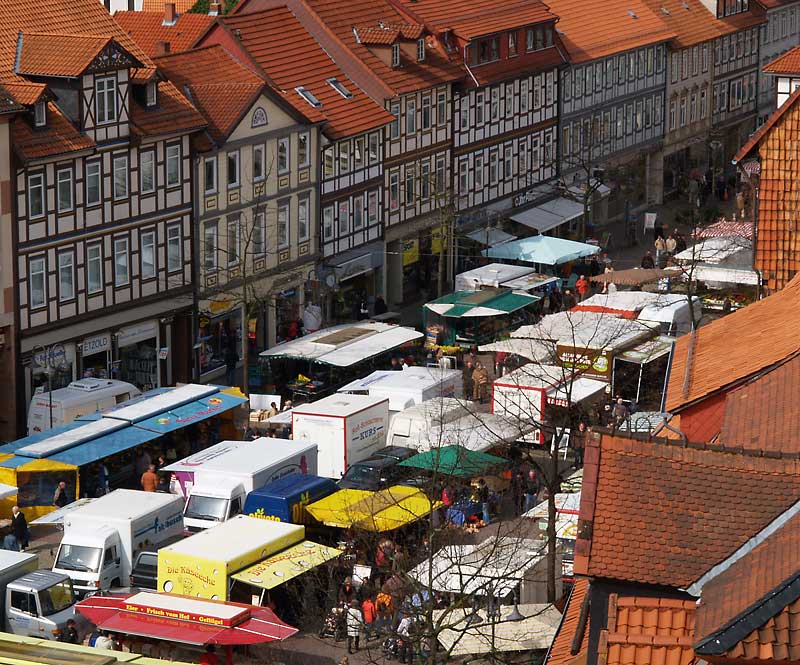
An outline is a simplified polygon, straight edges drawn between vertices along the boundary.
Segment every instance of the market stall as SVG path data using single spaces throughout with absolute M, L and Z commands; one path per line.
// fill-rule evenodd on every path
M 490 258 L 511 261 L 518 261 L 535 265 L 550 266 L 558 265 L 596 254 L 600 252 L 600 248 L 597 246 L 550 236 L 539 235 L 508 242 L 482 251 L 482 255 Z
M 429 472 L 451 477 L 464 478 L 472 477 L 486 473 L 493 469 L 508 465 L 507 459 L 471 450 L 458 445 L 448 445 L 420 453 L 400 462 L 400 466 L 424 470 Z
M 562 551 L 562 573 L 565 581 L 572 581 L 573 576 L 574 550 L 578 532 L 578 521 L 580 510 L 581 493 L 579 489 L 575 492 L 559 493 L 555 495 L 556 515 L 556 527 L 555 534 Z M 546 536 L 549 519 L 549 507 L 547 501 L 542 501 L 521 516 L 537 521 L 540 531 Z
M 478 291 L 458 291 L 425 304 L 423 310 L 423 325 L 427 335 L 426 346 L 469 346 L 491 342 L 518 326 L 528 322 L 536 313 L 534 307 L 542 298 L 524 292 L 503 288 L 485 288 Z
M 368 394 L 373 397 L 382 397 L 388 399 L 390 411 L 399 411 L 432 398 L 439 397 L 461 397 L 462 387 L 462 374 L 460 370 L 431 367 L 411 366 L 403 369 L 403 371 L 378 370 L 364 377 L 351 382 L 339 388 L 336 392 L 345 393 Z
M 377 322 L 336 325 L 275 346 L 259 354 L 262 373 L 266 375 L 261 385 L 273 392 L 280 392 L 286 396 L 290 395 L 295 402 L 313 400 L 330 394 L 346 383 L 377 369 L 388 369 L 392 356 L 414 348 L 422 334 L 410 328 Z
M 670 354 L 674 341 L 672 337 L 660 336 L 654 339 L 648 340 L 615 356 L 613 360 L 612 393 L 627 401 L 635 403 L 641 409 L 661 409 L 666 388 Z
M 454 286 L 454 291 L 478 291 L 484 288 L 498 288 L 503 287 L 516 290 L 529 291 L 544 287 L 560 278 L 550 275 L 546 275 L 535 272 L 530 267 L 498 263 L 492 263 L 456 275 Z

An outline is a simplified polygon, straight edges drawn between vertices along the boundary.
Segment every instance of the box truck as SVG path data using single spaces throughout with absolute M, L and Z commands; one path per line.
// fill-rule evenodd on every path
M 0 550 L 0 614 L 3 618 L 3 630 L 9 633 L 51 640 L 58 640 L 69 619 L 75 619 L 81 640 L 88 629 L 88 621 L 75 613 L 75 598 L 71 581 L 67 575 L 46 570 L 38 570 L 38 559 L 37 554 Z
M 325 497 L 338 489 L 336 484 L 332 479 L 298 473 L 293 473 L 256 489 L 249 493 L 245 502 L 243 513 L 250 517 L 275 521 L 302 524 L 306 523 L 305 506 Z
M 304 526 L 258 519 L 239 515 L 210 529 L 202 531 L 172 545 L 161 548 L 158 552 L 158 591 L 214 600 L 227 600 L 230 588 L 231 575 L 286 548 L 303 540 L 305 535 Z
M 317 444 L 306 441 L 296 441 L 263 437 L 252 441 L 225 441 L 165 467 L 175 475 L 177 483 L 172 483 L 173 489 L 180 489 L 186 498 L 184 513 L 184 523 L 188 531 L 194 532 L 214 526 L 241 513 L 247 494 L 256 488 L 294 472 L 315 474 L 317 470 Z
M 374 452 L 385 445 L 389 416 L 389 399 L 365 395 L 336 394 L 312 403 L 295 407 L 292 414 L 294 441 L 312 441 L 318 444 L 318 475 L 338 480 L 344 473 L 348 465 L 370 457 Z
M 127 585 L 131 571 L 133 559 L 138 550 L 158 545 L 183 534 L 183 498 L 170 494 L 118 489 L 88 504 L 66 514 L 64 520 L 64 533 L 53 566 L 52 571 L 66 574 L 72 579 L 76 594 L 82 596 L 89 592 Z
M 439 367 L 431 367 L 411 366 L 402 371 L 378 370 L 363 378 L 352 382 L 339 389 L 340 393 L 368 394 L 375 398 L 385 398 L 389 400 L 389 410 L 394 411 L 401 411 L 411 406 L 431 399 L 443 397 L 460 397 L 462 390 L 462 374 L 460 370 L 443 369 Z
M 451 397 L 445 397 L 428 400 L 420 404 L 416 404 L 395 414 L 390 423 L 386 442 L 387 446 L 398 446 L 419 449 L 418 440 L 426 437 L 431 428 L 443 426 L 467 415 L 474 409 L 471 403 L 466 403 Z

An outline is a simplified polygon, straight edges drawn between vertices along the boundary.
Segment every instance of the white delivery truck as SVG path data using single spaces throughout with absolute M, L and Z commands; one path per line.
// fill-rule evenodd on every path
M 339 389 L 339 393 L 360 393 L 389 400 L 389 410 L 397 412 L 431 399 L 445 397 L 460 397 L 462 390 L 462 374 L 460 370 L 443 369 L 439 367 L 431 367 L 411 366 L 402 371 L 378 370 L 363 378 L 352 382 Z
M 33 396 L 29 409 L 27 426 L 29 435 L 45 431 L 53 427 L 69 423 L 82 416 L 109 408 L 139 395 L 140 391 L 134 385 L 118 380 L 87 378 L 71 382 L 68 386 L 48 392 L 39 393 Z
M 384 446 L 389 418 L 389 399 L 366 395 L 336 394 L 312 403 L 295 407 L 292 414 L 294 441 L 316 441 L 318 448 L 318 475 L 336 480 L 340 479 L 349 465 L 368 458 L 377 450 Z
M 387 434 L 386 445 L 419 448 L 416 442 L 434 427 L 445 425 L 462 417 L 468 415 L 469 411 L 466 404 L 458 399 L 449 397 L 431 399 L 407 408 L 397 413 L 392 417 Z
M 197 531 L 214 526 L 242 512 L 247 494 L 254 489 L 294 472 L 317 475 L 317 444 L 306 441 L 297 441 L 262 437 L 252 441 L 223 441 L 211 447 L 165 467 L 176 479 L 171 484 L 171 490 L 180 492 L 186 499 L 184 514 L 184 524 L 189 531 Z
M 139 549 L 155 547 L 182 534 L 184 530 L 183 515 L 184 503 L 182 497 L 170 494 L 118 489 L 88 504 L 66 514 L 64 518 L 64 532 L 53 566 L 53 571 L 67 574 L 72 580 L 77 594 L 81 596 L 91 591 L 104 590 L 126 584 L 130 576 L 133 558 Z
M 76 615 L 74 607 L 76 601 L 71 581 L 67 575 L 45 570 L 38 570 L 38 559 L 37 554 L 0 550 L 0 614 L 3 618 L 3 630 L 12 634 L 36 637 L 49 640 L 58 640 L 69 619 L 75 619 L 81 640 L 88 629 L 88 621 L 80 615 Z

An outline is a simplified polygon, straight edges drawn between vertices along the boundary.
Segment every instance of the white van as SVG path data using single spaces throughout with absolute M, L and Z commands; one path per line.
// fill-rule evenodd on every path
M 135 386 L 126 382 L 108 379 L 88 378 L 71 382 L 67 387 L 54 390 L 50 393 L 42 392 L 34 395 L 29 408 L 27 427 L 29 435 L 45 431 L 53 427 L 69 423 L 82 416 L 109 408 L 142 394 Z M 48 413 L 52 408 L 52 419 Z

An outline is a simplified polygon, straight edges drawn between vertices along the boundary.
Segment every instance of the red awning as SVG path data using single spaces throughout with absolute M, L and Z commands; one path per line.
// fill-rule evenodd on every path
M 77 610 L 101 629 L 127 634 L 194 645 L 238 645 L 255 644 L 285 639 L 296 633 L 297 629 L 281 621 L 270 609 L 228 602 L 205 600 L 183 596 L 149 593 L 131 595 L 89 597 L 76 605 Z M 176 614 L 188 618 L 175 618 Z

